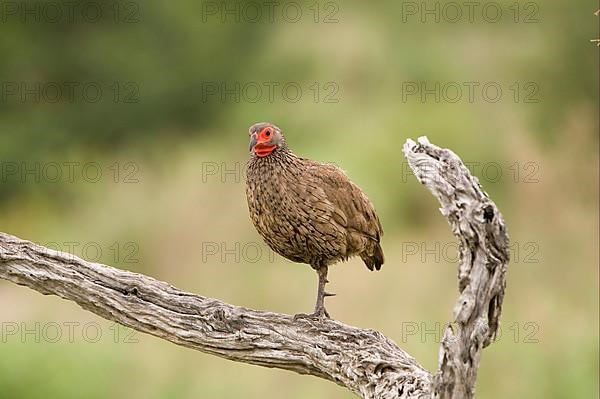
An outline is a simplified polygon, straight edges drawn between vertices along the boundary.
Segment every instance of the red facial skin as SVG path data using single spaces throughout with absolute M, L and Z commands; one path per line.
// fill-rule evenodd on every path
M 278 145 L 272 145 L 266 144 L 271 140 L 273 136 L 273 129 L 269 127 L 266 127 L 258 134 L 257 139 L 257 144 L 253 148 L 253 150 L 258 157 L 264 157 L 270 155 L 277 146 Z

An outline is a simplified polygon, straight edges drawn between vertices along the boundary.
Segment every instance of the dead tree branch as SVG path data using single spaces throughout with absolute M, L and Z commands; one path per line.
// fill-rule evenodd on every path
M 502 304 L 505 290 L 507 268 L 509 260 L 509 241 L 502 216 L 496 206 L 482 189 L 477 178 L 472 176 L 458 156 L 448 149 L 442 149 L 432 144 L 424 137 L 420 137 L 417 143 L 409 139 L 404 147 L 404 152 L 411 168 L 419 181 L 426 186 L 440 202 L 442 214 L 447 218 L 454 234 L 459 240 L 459 297 L 453 312 L 454 324 L 447 327 L 441 345 L 439 357 L 439 369 L 434 378 L 433 397 L 438 398 L 473 398 L 481 351 L 493 341 L 498 330 Z
M 43 294 L 61 296 L 104 318 L 183 346 L 235 361 L 288 370 L 327 379 L 347 388 L 361 397 L 377 399 L 418 398 L 467 398 L 472 396 L 481 350 L 491 342 L 498 328 L 508 259 L 508 242 L 501 215 L 455 154 L 432 145 L 423 138 L 417 144 L 409 140 L 405 146 L 405 154 L 418 179 L 427 186 L 442 204 L 442 210 L 461 242 L 459 280 L 461 294 L 453 315 L 457 326 L 446 331 L 440 354 L 440 370 L 433 376 L 393 342 L 377 331 L 360 329 L 332 320 L 318 322 L 305 319 L 295 320 L 289 315 L 251 310 L 179 290 L 166 283 L 147 276 L 85 261 L 70 254 L 55 251 L 0 232 L 0 278 L 31 288 Z
M 313 322 L 303 319 L 296 321 L 289 315 L 255 311 L 178 290 L 170 285 L 147 276 L 85 261 L 72 255 L 51 250 L 0 232 L 0 278 L 29 287 L 44 294 L 52 294 L 77 303 L 82 307 L 102 317 L 142 332 L 151 334 L 177 344 L 235 361 L 284 369 L 327 379 L 345 387 L 365 398 L 417 398 L 428 397 L 431 376 L 409 355 L 380 333 L 348 326 L 336 321 Z M 403 397 L 393 393 L 404 392 Z

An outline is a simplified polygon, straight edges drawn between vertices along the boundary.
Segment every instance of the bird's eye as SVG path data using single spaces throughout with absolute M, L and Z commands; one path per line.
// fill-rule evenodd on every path
M 267 137 L 269 137 L 271 134 L 271 130 L 266 130 L 265 135 Z

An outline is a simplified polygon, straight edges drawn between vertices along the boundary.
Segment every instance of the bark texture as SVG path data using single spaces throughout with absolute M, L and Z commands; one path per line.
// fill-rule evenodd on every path
M 0 278 L 29 287 L 44 294 L 52 294 L 77 303 L 82 307 L 104 318 L 187 347 L 235 361 L 284 369 L 327 379 L 345 387 L 365 398 L 428 398 L 431 375 L 393 342 L 376 331 L 359 329 L 330 319 L 319 322 L 304 319 L 294 320 L 292 316 L 251 310 L 227 304 L 217 300 L 181 291 L 164 282 L 146 276 L 83 260 L 72 255 L 51 250 L 0 232 Z
M 491 343 L 497 331 L 505 285 L 505 276 L 508 259 L 508 240 L 500 213 L 454 153 L 429 144 L 426 138 L 420 138 L 418 144 L 409 139 L 404 148 L 408 161 L 419 180 L 429 188 L 442 204 L 442 210 L 460 241 L 459 298 L 454 310 L 454 326 L 446 330 L 440 351 L 440 369 L 433 375 L 426 371 L 408 354 L 379 332 L 352 327 L 333 320 L 314 321 L 281 314 L 251 310 L 179 290 L 170 285 L 147 276 L 85 261 L 72 255 L 55 251 L 0 232 L 0 278 L 29 287 L 44 294 L 56 295 L 76 303 L 101 317 L 180 345 L 235 361 L 288 370 L 327 379 L 347 388 L 362 398 L 472 398 L 482 348 Z
M 447 326 L 441 345 L 439 355 L 439 368 L 434 377 L 433 398 L 473 398 L 482 349 L 494 340 L 498 330 L 506 283 L 506 275 L 509 258 L 509 241 L 503 218 L 496 206 L 483 190 L 477 178 L 472 175 L 457 155 L 447 149 L 442 149 L 430 143 L 426 137 L 420 137 L 417 143 L 409 139 L 404 146 L 404 153 L 413 172 L 421 183 L 425 185 L 440 202 L 442 214 L 447 218 L 454 234 L 459 240 L 459 269 L 458 274 L 460 295 L 454 307 L 453 314 L 454 323 Z

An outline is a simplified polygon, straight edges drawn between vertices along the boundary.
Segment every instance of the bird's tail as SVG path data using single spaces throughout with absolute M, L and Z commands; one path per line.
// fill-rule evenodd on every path
M 360 254 L 361 257 L 367 268 L 372 271 L 375 270 L 380 270 L 384 262 L 384 256 L 383 251 L 379 243 L 374 243 L 374 244 L 370 251 L 366 251 Z

